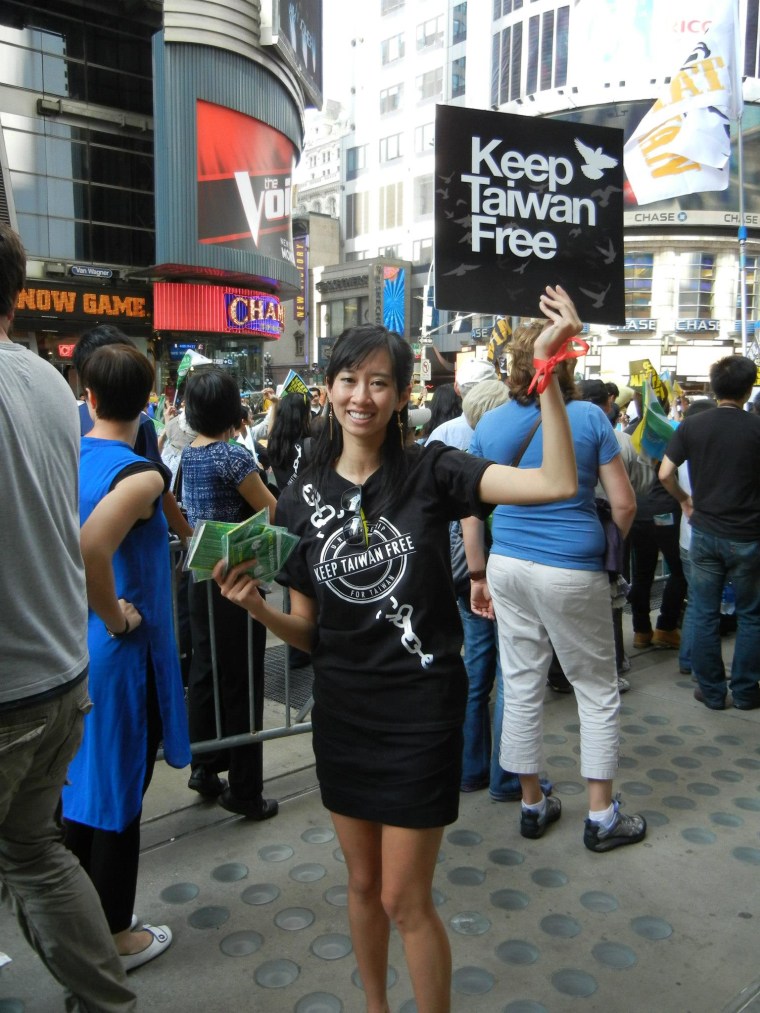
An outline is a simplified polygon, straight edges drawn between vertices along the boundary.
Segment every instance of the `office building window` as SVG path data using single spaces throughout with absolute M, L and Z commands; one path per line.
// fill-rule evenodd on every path
M 519 22 L 494 34 L 492 42 L 492 54 L 491 105 L 497 105 L 514 100 L 521 96 L 523 25 Z
M 563 87 L 567 82 L 567 67 L 569 16 L 569 6 L 564 6 L 555 11 L 547 11 L 542 14 L 530 17 L 528 31 L 526 94 L 530 94 L 556 87 Z
M 706 319 L 713 317 L 713 303 L 715 272 L 715 257 L 709 254 L 695 253 L 681 253 L 679 259 L 679 286 L 678 295 L 679 317 Z
M 400 110 L 403 93 L 403 84 L 398 84 L 380 91 L 380 111 L 381 115 L 391 113 Z
M 443 68 L 438 67 L 423 74 L 417 77 L 416 81 L 418 102 L 428 101 L 442 98 L 443 78 Z
M 496 19 L 512 13 L 523 7 L 523 0 L 494 0 L 493 9 L 493 18 Z
M 428 154 L 433 150 L 435 132 L 434 129 L 434 123 L 428 123 L 415 128 L 415 154 Z
M 378 229 L 388 229 L 400 226 L 403 220 L 403 182 L 398 182 L 381 187 L 378 194 L 379 201 L 378 210 Z
M 649 253 L 633 252 L 626 254 L 624 264 L 625 294 L 625 313 L 627 318 L 647 318 L 651 316 L 652 297 L 653 255 Z
M 467 2 L 456 4 L 453 11 L 452 30 L 452 44 L 455 45 L 458 43 L 466 41 L 467 37 Z
M 369 231 L 369 193 L 365 191 L 346 195 L 346 220 L 345 224 L 346 234 L 346 239 L 352 239 Z
M 352 262 L 364 260 L 368 257 L 368 251 L 364 250 L 356 250 L 354 251 L 346 252 L 345 257 L 345 262 Z
M 400 244 L 395 244 L 393 245 L 385 246 L 379 248 L 378 255 L 389 259 L 400 259 Z
M 367 144 L 349 148 L 346 153 L 346 176 L 347 180 L 355 179 L 361 172 L 367 168 L 367 158 L 368 146 Z
M 402 140 L 403 136 L 400 132 L 380 139 L 379 148 L 380 162 L 383 163 L 401 158 L 402 153 Z
M 466 57 L 463 56 L 452 61 L 451 74 L 451 97 L 454 98 L 464 95 L 465 91 L 466 71 Z
M 405 0 L 381 0 L 381 15 L 389 14 L 403 8 Z
M 382 64 L 386 65 L 404 57 L 405 53 L 404 34 L 398 34 L 382 41 L 381 46 L 381 56 Z
M 444 19 L 442 14 L 440 16 L 430 19 L 422 23 L 417 26 L 417 51 L 442 47 L 444 40 Z
M 430 237 L 414 241 L 413 247 L 413 259 L 416 264 L 431 264 L 433 257 L 433 239 Z
M 758 310 L 758 266 L 760 258 L 756 256 L 746 256 L 745 279 L 746 315 L 747 321 L 756 321 Z M 736 320 L 741 320 L 741 274 L 737 272 Z
M 434 177 L 431 175 L 417 176 L 414 181 L 414 208 L 415 218 L 417 219 L 432 216 L 434 208 Z

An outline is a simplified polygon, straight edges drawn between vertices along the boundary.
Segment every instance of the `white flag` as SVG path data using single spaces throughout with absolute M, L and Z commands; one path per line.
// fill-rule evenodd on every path
M 741 77 L 737 49 L 738 32 L 736 0 L 724 0 L 721 8 L 704 35 L 672 78 L 669 85 L 638 126 L 624 148 L 625 171 L 638 203 L 645 204 L 691 193 L 727 189 L 729 180 L 730 144 L 730 121 L 739 119 L 742 107 Z
M 186 352 L 179 364 L 177 371 L 177 384 L 179 385 L 190 370 L 196 366 L 204 364 L 209 364 L 213 361 L 205 357 L 196 351 L 191 349 Z

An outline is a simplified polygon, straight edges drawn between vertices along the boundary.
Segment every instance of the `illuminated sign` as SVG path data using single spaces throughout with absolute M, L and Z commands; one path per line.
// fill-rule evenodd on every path
M 640 332 L 644 331 L 653 332 L 657 331 L 657 320 L 653 318 L 630 318 L 626 320 L 625 325 L 618 326 L 610 325 L 608 330 L 619 332 Z
M 279 337 L 281 328 L 280 321 L 281 312 L 279 300 L 274 296 L 261 294 L 249 295 L 231 293 L 227 292 L 224 297 L 227 321 L 230 329 L 243 329 Z
M 719 332 L 720 328 L 720 319 L 685 318 L 676 320 L 675 330 L 679 332 L 694 332 L 698 333 L 705 332 L 712 333 Z
M 57 346 L 57 354 L 60 359 L 72 359 L 76 345 L 76 342 L 60 342 Z
M 157 330 L 217 333 L 238 333 L 246 331 L 272 339 L 279 339 L 284 321 L 282 306 L 277 296 L 256 290 L 226 286 L 199 285 L 161 282 L 154 285 L 154 325 Z
M 88 291 L 81 289 L 60 288 L 47 284 L 42 287 L 28 285 L 20 291 L 16 306 L 17 314 L 35 317 L 61 317 L 71 321 L 76 320 L 86 321 L 91 325 L 98 319 L 118 320 L 123 319 L 137 320 L 150 318 L 149 302 L 145 292 L 140 293 L 100 289 L 96 291 Z
M 295 298 L 295 320 L 302 321 L 308 316 L 308 237 L 302 236 L 294 240 L 295 265 L 299 273 L 299 292 Z

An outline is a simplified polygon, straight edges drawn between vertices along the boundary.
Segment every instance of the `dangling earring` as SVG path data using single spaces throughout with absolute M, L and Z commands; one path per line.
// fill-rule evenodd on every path
M 403 423 L 401 417 L 400 412 L 396 412 L 397 418 L 397 423 L 400 437 L 401 447 L 403 449 L 405 445 L 405 435 Z
M 329 436 L 331 442 L 333 438 L 333 410 L 331 401 L 329 404 L 328 416 L 328 420 Z

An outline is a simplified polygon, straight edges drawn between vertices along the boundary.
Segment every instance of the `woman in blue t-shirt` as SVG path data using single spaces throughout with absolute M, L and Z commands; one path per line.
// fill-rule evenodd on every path
M 556 796 L 545 798 L 538 779 L 543 762 L 542 714 L 545 684 L 554 647 L 560 663 L 575 692 L 580 721 L 581 772 L 588 782 L 589 808 L 583 843 L 595 852 L 641 841 L 647 828 L 643 817 L 620 814 L 611 793 L 618 762 L 620 705 L 613 637 L 609 576 L 604 567 L 605 535 L 595 508 L 595 488 L 601 480 L 615 522 L 625 536 L 635 514 L 635 498 L 620 455 L 619 444 L 604 412 L 597 405 L 577 399 L 571 360 L 559 363 L 557 374 L 570 420 L 578 474 L 578 490 L 573 497 L 547 504 L 498 505 L 493 513 L 492 540 L 486 573 L 472 585 L 472 611 L 497 618 L 504 688 L 504 717 L 500 759 L 503 767 L 519 773 L 523 796 L 520 829 L 523 837 L 538 838 L 561 816 L 561 802 Z M 545 452 L 545 419 L 530 388 L 535 371 L 532 348 L 540 323 L 528 323 L 516 331 L 511 347 L 510 401 L 486 414 L 478 424 L 470 448 L 471 454 L 505 463 L 514 461 L 522 449 L 520 467 L 534 468 Z M 464 524 L 469 569 L 480 570 L 485 566 L 478 520 L 468 519 Z

